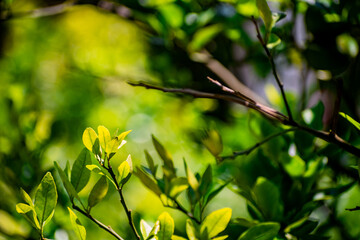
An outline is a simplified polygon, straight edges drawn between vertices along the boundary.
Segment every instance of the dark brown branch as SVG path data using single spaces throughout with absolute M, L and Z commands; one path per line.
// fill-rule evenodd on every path
M 145 83 L 129 83 L 130 85 L 135 86 L 139 86 L 144 87 L 148 89 L 153 89 L 165 92 L 178 93 L 186 94 L 191 95 L 196 98 L 201 98 L 220 99 L 236 103 L 255 110 L 261 113 L 267 117 L 271 119 L 276 120 L 284 125 L 295 127 L 299 130 L 304 131 L 314 136 L 336 145 L 346 151 L 360 158 L 360 149 L 350 144 L 335 134 L 329 134 L 329 132 L 320 131 L 304 126 L 300 125 L 293 120 L 291 121 L 285 116 L 279 112 L 269 107 L 262 105 L 258 103 L 254 103 L 250 102 L 238 97 L 221 94 L 210 93 L 197 91 L 192 89 L 180 89 L 164 88 L 156 86 L 152 86 Z
M 346 209 L 344 210 L 351 211 L 359 211 L 360 210 L 360 206 L 356 206 L 355 208 Z
M 337 94 L 334 106 L 334 108 L 331 123 L 330 134 L 334 135 L 336 132 L 337 125 L 339 114 L 340 107 L 342 95 L 343 86 L 341 78 L 335 80 L 336 82 L 336 86 Z
M 101 228 L 103 229 L 112 235 L 117 239 L 121 240 L 125 240 L 117 234 L 110 226 L 107 226 L 96 219 L 91 215 L 87 213 L 80 208 L 75 205 L 72 205 L 73 209 L 79 212 L 83 215 L 90 219 L 92 221 L 96 224 Z
M 256 149 L 262 145 L 275 138 L 279 136 L 281 136 L 289 132 L 297 130 L 297 128 L 291 128 L 286 130 L 285 130 L 269 136 L 264 139 L 260 142 L 257 143 L 251 147 L 245 150 L 241 151 L 237 151 L 232 154 L 234 155 L 220 157 L 222 160 L 229 159 L 233 159 L 238 156 L 243 155 L 247 155 L 251 153 L 252 151 Z
M 145 83 L 139 82 L 141 83 L 129 83 L 130 85 L 135 86 L 139 86 L 144 87 L 148 89 L 152 89 L 159 90 L 165 92 L 179 93 L 191 95 L 196 98 L 202 98 L 219 99 L 228 101 L 236 103 L 255 110 L 261 113 L 267 117 L 278 121 L 284 124 L 288 124 L 288 118 L 276 110 L 271 108 L 255 102 L 251 102 L 238 97 L 223 94 L 219 94 L 204 92 L 199 91 L 191 89 L 182 89 L 168 88 L 164 88 L 156 86 L 149 85 Z
M 257 37 L 259 40 L 266 53 L 267 56 L 271 64 L 273 74 L 280 89 L 281 93 L 287 112 L 289 119 L 290 122 L 294 121 L 293 120 L 292 114 L 286 97 L 283 85 L 283 83 L 280 79 L 277 72 L 275 63 L 273 57 L 271 53 L 267 47 L 265 42 L 262 37 L 257 23 L 254 17 L 251 18 L 255 26 L 257 34 Z

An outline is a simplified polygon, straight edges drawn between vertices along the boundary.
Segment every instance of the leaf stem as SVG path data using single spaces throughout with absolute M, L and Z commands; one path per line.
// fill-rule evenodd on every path
M 238 156 L 243 155 L 247 155 L 251 153 L 252 151 L 256 149 L 262 145 L 275 138 L 279 136 L 281 136 L 289 132 L 297 130 L 298 129 L 294 127 L 294 128 L 287 129 L 285 130 L 269 136 L 257 143 L 251 147 L 245 150 L 241 151 L 236 151 L 232 154 L 234 155 L 225 156 L 221 157 L 222 160 L 229 159 L 233 159 Z
M 117 191 L 118 191 L 120 197 L 120 201 L 123 207 L 125 212 L 130 226 L 136 238 L 136 239 L 140 240 L 141 239 L 137 231 L 133 220 L 132 213 L 131 209 L 128 208 L 123 195 L 122 188 L 123 187 L 120 187 L 117 180 L 110 163 L 109 158 L 108 160 L 108 166 L 107 170 L 111 176 L 115 183 Z
M 95 219 L 94 217 L 77 206 L 73 204 L 73 209 L 79 212 L 83 215 L 90 219 L 92 221 L 96 224 L 101 228 L 103 229 L 112 235 L 117 239 L 121 240 L 125 240 L 117 234 L 110 226 L 107 226 L 99 221 L 100 220 Z
M 191 219 L 195 221 L 196 223 L 201 224 L 201 221 L 196 218 L 192 213 L 187 211 L 178 201 L 179 200 L 175 200 L 174 198 L 174 202 L 175 202 L 177 206 L 175 207 L 168 206 L 170 207 L 178 210 L 185 214 Z
M 258 38 L 261 44 L 264 49 L 269 60 L 271 64 L 272 71 L 275 78 L 278 86 L 279 86 L 281 93 L 287 112 L 289 119 L 290 122 L 294 121 L 293 120 L 292 114 L 286 97 L 283 85 L 283 83 L 280 79 L 278 75 L 275 63 L 272 55 L 270 51 L 267 47 L 265 42 L 262 37 L 257 23 L 253 15 L 251 19 L 255 26 L 257 34 L 257 38 Z

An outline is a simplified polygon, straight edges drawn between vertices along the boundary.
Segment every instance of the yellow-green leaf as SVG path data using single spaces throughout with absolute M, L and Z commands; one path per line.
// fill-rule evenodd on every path
M 137 169 L 135 173 L 135 174 L 141 181 L 144 185 L 158 196 L 159 196 L 163 193 L 162 192 L 156 182 L 149 176 L 140 169 L 139 168 L 135 168 Z
M 109 130 L 105 127 L 101 125 L 102 126 L 98 126 L 98 130 L 100 146 L 105 152 L 107 148 L 107 144 L 109 144 L 111 140 L 111 136 Z
M 348 115 L 342 112 L 339 112 L 339 114 L 343 117 L 349 122 L 356 128 L 359 130 L 360 130 L 360 123 L 358 122 Z
M 189 184 L 192 189 L 197 193 L 197 191 L 199 187 L 199 183 L 192 171 L 188 167 L 186 162 L 184 158 L 184 164 L 187 177 L 188 181 Z
M 108 189 L 108 184 L 106 176 L 101 176 L 100 178 L 91 191 L 89 195 L 88 202 L 88 206 L 89 210 L 97 204 L 106 196 Z
M 93 146 L 95 142 L 98 137 L 96 133 L 92 128 L 88 127 L 89 128 L 86 128 L 84 132 L 82 137 L 83 143 L 87 149 L 89 149 L 92 153 L 93 149 Z
M 223 150 L 223 146 L 221 136 L 216 130 L 210 130 L 206 132 L 206 136 L 202 140 L 202 142 L 204 145 L 208 150 L 214 157 L 218 157 L 218 156 Z
M 160 228 L 159 231 L 156 236 L 157 236 L 158 240 L 166 240 L 173 239 L 171 238 L 174 232 L 174 221 L 172 217 L 167 212 L 163 212 L 159 217 L 158 220 L 160 224 Z
M 209 214 L 205 219 L 201 225 L 200 229 L 201 235 L 202 236 L 207 233 L 208 237 L 212 238 L 216 236 L 223 231 L 224 231 L 228 224 L 231 218 L 232 213 L 232 209 L 228 208 L 222 208 L 224 209 L 217 210 Z
M 40 225 L 34 208 L 28 205 L 23 203 L 20 203 L 16 205 L 16 210 L 19 214 L 23 215 L 25 219 L 29 221 L 31 223 L 33 227 L 40 230 Z
M 73 199 L 76 198 L 81 202 L 81 201 L 75 189 L 71 183 L 70 182 L 67 175 L 65 173 L 60 167 L 56 161 L 55 160 L 54 165 L 56 170 L 58 171 L 59 175 L 68 194 L 71 202 L 73 202 Z
M 199 239 L 197 237 L 197 231 L 193 223 L 190 219 L 187 219 L 186 222 L 186 232 L 189 239 L 190 240 L 195 240 Z
M 86 230 L 84 226 L 83 226 L 78 218 L 74 212 L 68 207 L 68 209 L 70 216 L 70 220 L 74 230 L 78 238 L 78 239 L 82 240 L 86 240 Z
M 25 190 L 21 188 L 20 191 L 21 191 L 21 195 L 23 199 L 30 207 L 34 208 L 34 205 L 31 198 Z
M 275 222 L 268 222 L 264 223 L 261 223 L 253 227 L 252 227 L 243 233 L 238 239 L 239 240 L 258 240 L 256 239 L 263 240 L 273 240 L 275 236 L 276 236 L 280 229 L 280 224 Z
M 120 165 L 118 169 L 119 175 L 119 183 L 120 185 L 124 185 L 130 178 L 133 170 L 132 168 L 132 164 L 131 155 L 129 155 L 126 161 L 122 162 Z

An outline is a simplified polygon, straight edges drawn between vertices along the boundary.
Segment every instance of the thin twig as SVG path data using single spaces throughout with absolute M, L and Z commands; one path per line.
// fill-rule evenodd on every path
M 190 218 L 196 222 L 196 223 L 201 224 L 201 222 L 196 218 L 195 217 L 192 213 L 188 212 L 178 201 L 173 199 L 177 206 L 175 207 L 168 206 L 168 207 L 179 210 L 180 211 L 185 214 Z
M 343 89 L 342 79 L 340 78 L 335 80 L 336 82 L 336 86 L 337 94 L 335 102 L 334 107 L 331 124 L 330 133 L 332 135 L 334 135 L 336 132 L 337 124 L 339 115 L 339 111 L 341 102 L 342 94 L 342 87 Z
M 355 208 L 350 208 L 344 210 L 351 211 L 359 211 L 360 210 L 360 206 L 356 206 Z
M 178 93 L 186 94 L 191 95 L 196 98 L 201 98 L 220 99 L 236 103 L 253 109 L 263 114 L 269 118 L 277 121 L 284 125 L 295 127 L 299 130 L 304 131 L 327 142 L 335 144 L 339 147 L 348 152 L 360 158 L 360 149 L 352 145 L 344 140 L 336 134 L 331 135 L 327 132 L 317 130 L 301 125 L 294 121 L 290 121 L 287 117 L 275 110 L 269 107 L 256 103 L 255 104 L 235 96 L 231 96 L 222 94 L 217 94 L 197 91 L 192 89 L 180 89 L 164 88 L 156 86 L 149 85 L 145 83 L 129 83 L 130 85 L 135 86 L 139 86 L 144 87 L 148 89 L 153 89 L 165 92 Z
M 101 228 L 103 229 L 112 235 L 117 239 L 121 240 L 125 240 L 117 234 L 110 226 L 107 226 L 96 219 L 91 215 L 87 213 L 80 208 L 75 205 L 72 205 L 73 209 L 79 212 L 83 215 L 90 219 L 92 221 L 96 224 Z
M 287 112 L 289 119 L 290 122 L 294 121 L 293 120 L 292 114 L 286 97 L 283 85 L 283 83 L 280 79 L 277 72 L 275 63 L 273 57 L 271 53 L 267 47 L 262 37 L 257 23 L 254 17 L 251 18 L 255 26 L 257 34 L 257 37 L 259 40 L 266 53 L 267 57 L 268 57 L 271 64 L 273 74 L 280 89 L 282 96 Z
M 115 175 L 113 171 L 109 160 L 108 164 L 108 168 L 107 170 L 111 176 L 115 184 L 120 197 L 120 201 L 123 207 L 127 217 L 128 221 L 129 224 L 133 232 L 136 237 L 136 239 L 141 239 L 135 227 L 132 215 L 132 211 L 129 209 L 128 208 L 123 195 L 122 189 L 119 185 Z
M 247 155 L 251 153 L 252 151 L 256 149 L 262 145 L 275 138 L 279 136 L 281 136 L 289 132 L 297 130 L 297 128 L 291 128 L 285 130 L 269 136 L 254 145 L 246 150 L 233 152 L 233 155 L 225 156 L 221 157 L 222 160 L 229 159 L 233 159 L 238 156 L 243 155 Z

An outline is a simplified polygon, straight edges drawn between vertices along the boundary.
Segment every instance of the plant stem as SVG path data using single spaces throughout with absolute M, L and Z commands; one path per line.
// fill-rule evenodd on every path
M 173 201 L 175 202 L 177 206 L 175 207 L 170 207 L 176 209 L 182 212 L 188 216 L 190 218 L 196 222 L 196 223 L 201 224 L 201 221 L 200 221 L 196 218 L 195 217 L 192 213 L 189 212 L 176 200 Z
M 257 143 L 251 147 L 245 150 L 241 151 L 237 151 L 233 153 L 233 155 L 221 157 L 222 160 L 229 159 L 233 159 L 238 156 L 243 155 L 247 155 L 251 153 L 251 152 L 259 147 L 264 144 L 276 137 L 281 136 L 289 132 L 297 130 L 297 128 L 290 128 L 267 137 L 261 141 Z
M 73 209 L 79 212 L 83 215 L 90 219 L 92 221 L 96 224 L 101 228 L 103 229 L 112 235 L 117 239 L 121 240 L 125 240 L 117 234 L 110 226 L 107 226 L 96 219 L 88 213 L 84 211 L 80 208 L 75 205 L 72 205 Z
M 116 185 L 116 187 L 120 197 L 120 201 L 123 207 L 127 217 L 128 221 L 129 224 L 136 238 L 136 239 L 140 240 L 141 239 L 135 227 L 132 215 L 132 211 L 129 209 L 128 208 L 123 195 L 122 189 L 119 185 L 115 175 L 112 169 L 109 159 L 108 160 L 108 166 L 107 170 L 110 174 Z
M 254 24 L 256 28 L 257 33 L 257 37 L 259 40 L 266 53 L 267 56 L 271 64 L 273 74 L 280 89 L 281 93 L 287 112 L 289 119 L 290 122 L 294 121 L 293 120 L 292 114 L 286 97 L 283 85 L 283 83 L 280 79 L 277 72 L 275 63 L 273 57 L 271 53 L 267 47 L 266 44 L 261 35 L 260 32 L 258 25 L 254 17 L 251 17 L 252 21 Z

